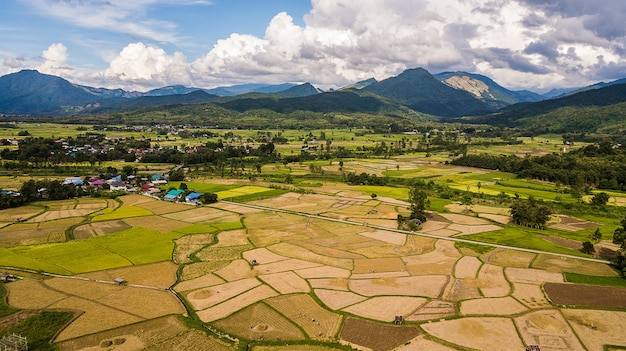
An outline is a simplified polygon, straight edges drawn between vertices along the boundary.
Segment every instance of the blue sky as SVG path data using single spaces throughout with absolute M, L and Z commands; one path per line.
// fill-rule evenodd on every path
M 73 82 L 90 85 L 143 91 L 160 86 L 179 84 L 190 86 L 211 87 L 247 83 L 310 82 L 321 88 L 335 88 L 373 77 L 383 79 L 398 74 L 407 68 L 424 67 L 432 73 L 460 70 L 487 75 L 508 88 L 542 90 L 558 87 L 579 86 L 626 77 L 626 1 L 616 0 L 250 0 L 0 0 L 0 75 L 28 69 L 61 76 Z

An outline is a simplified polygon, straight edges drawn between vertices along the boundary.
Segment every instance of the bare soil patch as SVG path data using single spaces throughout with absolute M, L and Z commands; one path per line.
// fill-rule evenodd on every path
M 474 234 L 491 231 L 494 231 L 502 229 L 501 227 L 493 224 L 473 225 L 466 225 L 453 223 L 446 228 L 449 230 L 453 230 L 459 232 L 458 236 L 459 235 L 463 235 Z
M 485 225 L 489 224 L 489 222 L 483 219 L 475 217 L 462 215 L 458 214 L 444 213 L 441 214 L 441 216 L 447 219 L 447 220 L 456 224 L 473 225 Z
M 397 257 L 398 258 L 382 258 L 360 259 L 354 259 L 354 267 L 352 271 L 353 274 L 371 273 L 380 272 L 395 272 L 402 271 L 406 270 L 406 266 L 401 258 Z
M 240 338 L 245 338 L 251 340 L 277 340 L 281 339 L 290 340 L 303 340 L 305 336 L 296 325 L 274 310 L 263 303 L 257 303 L 241 310 L 224 319 L 214 322 L 215 326 Z
M 358 294 L 365 296 L 388 295 L 397 296 L 401 295 L 410 296 L 419 296 L 437 298 L 443 293 L 443 289 L 449 280 L 449 276 L 413 276 L 409 277 L 390 277 L 374 279 L 369 279 L 349 280 L 349 289 Z
M 509 217 L 511 216 L 495 214 L 487 213 L 479 213 L 479 217 L 491 220 L 492 221 L 503 224 L 507 224 L 510 223 L 511 218 Z
M 314 292 L 316 295 L 325 305 L 334 310 L 338 310 L 343 308 L 365 300 L 366 298 L 351 292 L 334 290 L 320 289 L 315 289 Z
M 115 233 L 130 229 L 131 227 L 130 225 L 120 220 L 112 221 L 95 222 L 79 226 L 74 229 L 73 234 L 75 239 L 78 240 L 86 239 L 90 237 L 101 236 Z
M 298 275 L 291 271 L 286 271 L 273 274 L 260 275 L 257 277 L 282 294 L 299 293 L 306 293 L 310 291 L 308 283 Z
M 473 279 L 477 277 L 477 274 L 482 264 L 482 263 L 478 258 L 470 256 L 464 256 L 456 262 L 454 272 L 454 276 L 461 279 L 466 278 Z
M 481 296 L 476 284 L 475 279 L 456 279 L 451 283 L 452 285 L 449 291 L 445 297 L 447 300 L 454 301 L 458 301 L 475 298 L 480 298 Z
M 480 350 L 500 351 L 523 350 L 524 347 L 510 318 L 485 317 L 469 317 L 459 319 L 436 322 L 421 325 L 424 330 L 429 334 L 446 341 L 464 347 Z
M 368 231 L 361 232 L 360 235 L 385 242 L 396 245 L 404 245 L 406 238 L 406 234 L 403 234 L 392 232 L 380 230 L 370 232 Z
M 261 285 L 224 302 L 201 311 L 197 312 L 198 317 L 204 322 L 210 322 L 221 319 L 230 315 L 233 313 L 253 304 L 263 300 L 277 295 L 276 291 L 265 285 Z
M 307 279 L 312 288 L 317 289 L 324 289 L 337 290 L 348 291 L 348 279 L 342 278 L 324 278 L 320 279 Z
M 456 349 L 451 348 L 435 342 L 428 339 L 424 338 L 424 336 L 419 336 L 394 349 L 394 351 L 420 351 L 424 350 L 433 351 L 455 351 Z
M 515 322 L 525 343 L 530 344 L 541 345 L 542 349 L 549 350 L 564 350 L 581 351 L 585 350 L 576 336 L 568 324 L 558 310 L 543 310 L 529 313 L 519 317 L 515 318 Z
M 247 234 L 245 229 L 241 229 L 239 230 L 233 230 L 221 232 L 217 234 L 217 238 L 218 242 L 214 246 L 233 246 L 246 245 L 250 243 L 247 238 Z
M 562 273 L 548 272 L 544 270 L 535 269 L 521 268 L 508 267 L 504 270 L 509 281 L 514 282 L 535 284 L 539 285 L 545 282 L 563 282 L 563 277 Z
M 511 297 L 503 297 L 499 298 L 486 298 L 462 301 L 460 309 L 461 313 L 465 315 L 511 315 L 525 311 L 527 308 Z
M 540 235 L 541 238 L 552 243 L 565 247 L 575 250 L 580 250 L 582 249 L 582 245 L 580 241 L 573 240 L 559 237 L 551 236 Z M 561 229 L 563 228 L 558 228 Z
M 395 316 L 402 316 L 409 315 L 416 311 L 419 307 L 425 304 L 427 300 L 423 298 L 403 296 L 384 296 L 380 297 L 374 297 L 348 307 L 343 309 L 343 311 L 359 316 L 371 319 L 388 322 L 393 322 Z
M 550 305 L 543 292 L 543 291 L 539 285 L 532 284 L 518 283 L 513 283 L 514 289 L 512 296 L 525 305 L 530 308 L 542 308 L 549 307 Z
M 131 284 L 143 285 L 163 288 L 167 288 L 173 285 L 177 279 L 176 274 L 178 266 L 168 261 L 150 264 L 140 265 L 107 270 L 82 274 L 78 276 L 114 282 L 112 281 L 116 278 L 121 277 Z
M 412 314 L 404 317 L 408 321 L 421 321 L 434 320 L 454 316 L 457 314 L 456 304 L 448 301 L 434 300 L 427 303 L 423 306 L 418 309 Z
M 267 300 L 267 303 L 298 325 L 313 339 L 320 340 L 328 340 L 336 335 L 340 327 L 343 316 L 329 311 L 319 306 L 311 296 L 303 294 L 292 294 L 290 295 L 283 295 L 273 298 Z
M 626 330 L 626 312 L 576 309 L 564 309 L 560 311 L 589 351 L 604 351 L 604 345 L 618 345 L 626 348 L 626 342 L 624 338 L 624 330 Z
M 233 216 L 238 217 L 238 215 L 230 212 L 223 211 L 218 209 L 207 207 L 200 207 L 196 208 L 185 206 L 184 210 L 177 212 L 172 213 L 164 214 L 164 217 L 193 223 L 217 220 L 223 217 L 231 217 Z
M 187 293 L 186 298 L 195 310 L 202 310 L 220 303 L 239 295 L 256 287 L 262 284 L 257 279 L 251 278 L 233 282 L 229 282 L 222 284 L 196 290 Z
M 544 289 L 550 300 L 556 304 L 563 305 L 571 305 L 591 307 L 626 308 L 626 288 L 587 285 L 577 284 L 555 283 L 548 282 L 544 284 Z
M 420 334 L 419 329 L 413 326 L 397 326 L 385 324 L 381 324 L 354 318 L 347 318 L 343 326 L 340 334 L 340 338 L 350 343 L 366 347 L 375 350 L 386 351 L 391 350 L 407 342 Z
M 214 272 L 217 275 L 227 281 L 234 281 L 242 279 L 251 278 L 256 277 L 256 272 L 252 270 L 249 262 L 240 258 L 239 260 L 235 260 L 226 266 Z
M 177 292 L 181 292 L 198 289 L 211 286 L 223 284 L 225 281 L 213 274 L 206 274 L 206 275 L 193 279 L 185 281 L 180 282 L 175 285 L 174 288 Z
M 319 267 L 307 268 L 295 271 L 297 274 L 306 279 L 317 278 L 348 278 L 351 273 L 349 270 L 330 266 L 321 266 Z
M 484 264 L 478 274 L 478 281 L 479 287 L 484 296 L 489 297 L 499 297 L 508 295 L 510 292 L 510 286 L 504 275 L 502 267 Z

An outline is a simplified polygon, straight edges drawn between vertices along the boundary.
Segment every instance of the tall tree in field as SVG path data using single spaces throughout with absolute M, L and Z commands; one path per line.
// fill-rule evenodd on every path
M 421 190 L 414 187 L 409 190 L 409 198 L 411 214 L 410 215 L 410 219 L 417 219 L 422 223 L 426 221 L 426 215 L 425 208 L 427 197 L 427 193 Z

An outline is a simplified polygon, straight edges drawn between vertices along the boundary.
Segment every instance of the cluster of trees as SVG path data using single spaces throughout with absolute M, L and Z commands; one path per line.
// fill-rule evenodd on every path
M 20 190 L 20 193 L 25 203 L 32 202 L 43 199 L 52 200 L 60 200 L 72 198 L 83 195 L 83 189 L 72 184 L 64 184 L 58 180 L 35 180 L 31 179 L 23 183 Z
M 379 177 L 375 174 L 368 174 L 363 172 L 358 175 L 354 173 L 345 173 L 344 178 L 345 182 L 351 185 L 372 185 L 383 186 L 387 184 L 387 177 Z
M 495 155 L 479 154 L 465 155 L 452 161 L 452 164 L 504 171 L 514 173 L 521 177 L 544 180 L 580 188 L 587 186 L 594 186 L 601 189 L 626 190 L 626 146 L 614 146 L 608 142 L 602 142 L 563 154 L 554 153 L 542 156 L 531 157 L 529 156 L 522 158 L 512 155 Z
M 519 200 L 514 202 L 511 206 L 511 217 L 514 224 L 539 229 L 544 229 L 547 222 L 552 212 L 547 206 L 539 204 L 531 195 L 527 201 Z

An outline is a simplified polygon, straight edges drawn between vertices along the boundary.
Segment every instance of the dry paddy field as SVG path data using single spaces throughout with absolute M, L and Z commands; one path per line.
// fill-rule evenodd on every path
M 181 302 L 167 289 L 172 288 L 201 321 L 233 337 L 252 340 L 251 350 L 333 350 L 333 345 L 286 345 L 290 342 L 340 342 L 365 350 L 402 351 L 425 350 L 518 350 L 530 344 L 539 344 L 543 350 L 604 350 L 605 345 L 625 346 L 626 316 L 623 291 L 584 288 L 564 283 L 563 272 L 615 277 L 614 270 L 601 264 L 554 256 L 501 249 L 469 255 L 467 249 L 457 249 L 452 241 L 395 233 L 391 231 L 224 203 L 196 207 L 167 203 L 132 194 L 117 201 L 69 202 L 48 205 L 47 213 L 37 206 L 9 212 L 0 211 L 0 243 L 11 235 L 12 240 L 49 240 L 51 233 L 78 224 L 73 233 L 76 240 L 104 236 L 137 227 L 150 228 L 159 235 L 176 233 L 171 261 L 85 273 L 73 278 L 24 279 L 7 285 L 9 305 L 26 309 L 75 309 L 82 313 L 55 338 L 62 350 L 236 350 L 238 344 L 186 327 L 177 316 L 187 314 Z M 373 223 L 391 222 L 403 207 L 351 193 L 347 187 L 336 187 L 334 196 L 315 194 L 286 194 L 281 197 L 254 202 L 260 205 Z M 453 236 L 498 229 L 509 215 L 503 208 L 473 205 L 474 215 L 465 215 L 465 206 L 451 207 L 451 213 L 434 214 L 422 229 L 429 233 Z M 106 219 L 81 222 L 89 214 L 79 215 L 71 211 L 103 211 Z M 244 223 L 233 230 L 221 230 L 215 224 L 234 223 Z M 600 306 L 611 311 L 578 306 L 598 306 L 597 300 L 610 301 Z M 118 276 L 127 280 L 127 285 L 111 284 Z M 402 326 L 393 323 L 397 316 L 405 317 Z M 30 219 L 24 223 L 14 223 L 19 216 Z M 589 224 L 567 223 L 575 227 Z

